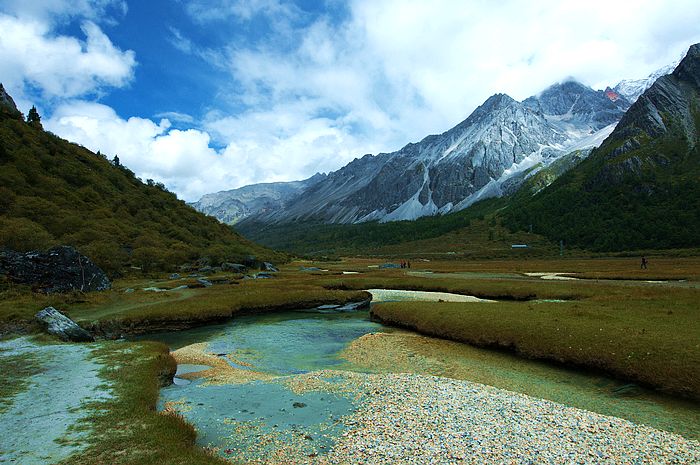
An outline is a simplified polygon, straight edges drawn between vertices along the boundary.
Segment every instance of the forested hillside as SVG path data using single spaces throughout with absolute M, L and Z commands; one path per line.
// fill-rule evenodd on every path
M 585 160 L 536 195 L 522 197 L 512 204 L 504 215 L 505 224 L 513 230 L 524 229 L 533 224 L 534 231 L 550 238 L 592 250 L 609 251 L 695 247 L 700 246 L 700 63 L 700 43 L 691 47 L 686 57 L 672 74 L 659 78 L 628 111 L 610 137 Z
M 250 242 L 227 226 L 192 209 L 161 185 L 150 180 L 142 182 L 127 167 L 60 138 L 43 130 L 36 114 L 32 122 L 25 122 L 9 97 L 3 90 L 4 97 L 0 104 L 0 247 L 21 251 L 41 249 L 60 244 L 75 246 L 112 275 L 134 266 L 147 271 L 173 269 L 182 264 L 204 259 L 215 265 L 224 261 L 238 261 L 255 256 L 259 259 L 280 260 L 282 255 Z

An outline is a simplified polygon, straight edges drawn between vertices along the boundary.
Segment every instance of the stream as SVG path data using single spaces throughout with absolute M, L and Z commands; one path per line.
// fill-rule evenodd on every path
M 603 377 L 518 358 L 512 355 L 422 336 L 406 331 L 392 329 L 370 321 L 368 312 L 338 313 L 319 313 L 299 311 L 238 318 L 226 323 L 172 333 L 152 334 L 146 338 L 161 341 L 169 345 L 179 363 L 175 384 L 162 389 L 159 408 L 181 414 L 198 430 L 197 443 L 236 463 L 254 460 L 287 460 L 291 457 L 323 457 L 353 425 L 343 420 L 361 407 L 366 391 L 347 381 L 359 373 L 411 373 L 459 379 L 485 384 L 605 415 L 618 417 L 697 440 L 700 436 L 700 408 L 696 404 L 666 397 L 634 385 Z

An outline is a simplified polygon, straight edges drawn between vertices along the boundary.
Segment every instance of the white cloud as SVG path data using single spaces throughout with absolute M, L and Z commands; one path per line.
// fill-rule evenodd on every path
M 150 178 L 162 182 L 185 200 L 195 200 L 207 193 L 265 180 L 274 181 L 302 178 L 309 172 L 326 171 L 337 166 L 336 157 L 350 157 L 358 143 L 340 127 L 335 127 L 331 120 L 317 119 L 300 127 L 296 121 L 296 117 L 280 108 L 277 112 L 255 113 L 238 118 L 225 118 L 211 123 L 210 130 L 215 131 L 219 128 L 234 141 L 219 151 L 212 147 L 210 133 L 194 129 L 184 130 L 172 129 L 169 120 L 163 119 L 157 123 L 149 119 L 133 117 L 124 121 L 110 107 L 92 102 L 74 101 L 59 106 L 50 119 L 43 121 L 47 129 L 94 151 L 100 151 L 110 158 L 117 154 L 121 162 L 144 179 Z M 275 126 L 277 132 L 267 140 L 259 139 L 262 129 Z M 341 154 L 336 152 L 338 146 L 348 146 Z
M 185 29 L 170 28 L 170 42 L 182 52 L 194 55 L 231 74 L 212 98 L 213 108 L 197 125 L 198 129 L 172 130 L 168 119 L 195 126 L 189 115 L 161 114 L 160 122 L 139 118 L 124 119 L 105 106 L 72 100 L 59 107 L 45 125 L 56 133 L 108 154 L 118 153 L 122 161 L 142 177 L 160 180 L 189 201 L 204 193 L 259 182 L 300 179 L 321 171 L 336 169 L 362 154 L 393 150 L 427 135 L 449 129 L 495 92 L 504 92 L 521 100 L 570 75 L 598 89 L 624 78 L 637 78 L 677 59 L 691 43 L 700 42 L 700 8 L 695 0 L 616 2 L 607 1 L 507 0 L 499 3 L 482 0 L 381 1 L 351 0 L 343 7 L 348 17 L 339 18 L 330 13 L 314 19 L 289 2 L 270 0 L 205 2 L 201 0 L 181 1 L 199 27 L 232 27 L 239 33 L 263 18 L 270 26 L 271 34 L 242 37 L 238 33 L 231 42 L 217 48 L 195 42 Z M 134 54 L 117 49 L 95 23 L 85 22 L 86 41 L 57 36 L 43 14 L 34 12 L 31 21 L 0 15 L 14 33 L 0 35 L 0 75 L 12 82 L 39 86 L 49 97 L 79 97 L 105 88 L 125 86 L 133 77 Z M 80 0 L 76 5 L 88 12 L 120 2 Z M 69 0 L 47 0 L 46 5 L 57 5 L 55 11 L 63 11 Z M 28 65 L 25 58 L 33 53 L 37 58 Z M 14 5 L 36 4 L 17 0 Z M 22 40 L 6 37 L 21 34 Z
M 251 109 L 235 116 L 216 120 L 217 113 L 210 115 L 205 126 L 220 140 L 234 145 L 243 160 L 254 166 L 254 178 L 259 181 L 277 180 L 280 162 L 289 167 L 286 180 L 307 176 L 322 166 L 324 170 L 338 168 L 362 153 L 395 150 L 426 135 L 447 130 L 495 92 L 505 92 L 521 100 L 570 75 L 598 89 L 623 79 L 640 77 L 676 59 L 692 43 L 700 41 L 700 9 L 695 1 L 676 0 L 673 5 L 645 0 L 629 4 L 599 0 L 586 2 L 550 0 L 535 2 L 515 0 L 500 2 L 441 0 L 427 2 L 395 0 L 372 2 L 356 0 L 349 4 L 350 17 L 338 25 L 327 16 L 300 28 L 287 28 L 264 43 L 243 47 L 233 44 L 229 49 L 229 68 L 236 83 L 221 94 L 232 96 L 231 101 Z M 309 143 L 304 137 L 313 133 Z
M 0 69 L 0 74 L 6 87 L 21 101 L 32 98 L 25 91 L 27 86 L 38 87 L 41 91 L 42 97 L 50 99 L 65 99 L 96 92 L 106 86 L 124 87 L 132 78 L 136 62 L 134 52 L 119 50 L 94 22 L 85 21 L 82 26 L 85 37 L 84 42 L 72 37 L 55 35 L 49 25 L 38 20 L 21 20 L 12 16 L 0 14 Z
M 126 0 L 3 0 L 2 8 L 6 12 L 14 16 L 25 19 L 29 18 L 48 23 L 58 23 L 74 17 L 80 17 L 90 19 L 97 22 L 112 19 L 105 16 L 109 8 L 125 16 L 128 9 Z
M 192 18 L 199 22 L 212 22 L 210 21 L 222 22 L 227 20 L 232 17 L 242 20 L 249 20 L 258 15 L 265 15 L 273 19 L 282 18 L 291 18 L 295 17 L 299 14 L 299 10 L 293 3 L 289 2 L 274 0 L 220 0 L 214 3 L 208 0 L 184 0 L 186 9 Z

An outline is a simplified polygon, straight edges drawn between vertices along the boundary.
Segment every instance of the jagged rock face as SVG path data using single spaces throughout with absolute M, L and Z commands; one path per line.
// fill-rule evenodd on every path
M 2 84 L 0 82 L 0 114 L 5 114 L 9 115 L 14 118 L 21 116 L 21 114 L 12 98 L 5 90 Z
M 331 223 L 352 223 L 376 220 L 382 221 L 411 220 L 419 217 L 463 209 L 482 199 L 512 193 L 529 176 L 567 154 L 576 153 L 583 158 L 608 137 L 630 106 L 627 94 L 618 88 L 596 91 L 576 81 L 554 84 L 538 95 L 519 102 L 504 94 L 497 94 L 491 97 L 465 120 L 444 134 L 429 136 L 417 143 L 409 144 L 397 152 L 365 156 L 328 175 L 325 179 L 302 191 L 282 208 L 271 209 L 253 214 L 241 224 L 241 228 L 251 230 L 261 224 L 312 221 Z M 660 116 L 647 111 L 648 126 L 659 126 Z
M 700 92 L 700 44 L 691 46 L 686 56 L 671 74 L 662 76 L 647 90 L 638 99 L 624 116 L 611 136 L 601 148 L 608 158 L 614 158 L 637 149 L 647 142 L 665 135 L 669 130 L 668 125 L 672 123 L 682 128 L 681 138 L 685 140 L 691 150 L 698 142 L 698 128 L 693 112 L 693 106 Z M 605 151 L 606 148 L 614 145 L 618 147 Z
M 679 62 L 674 63 L 661 68 L 655 71 L 645 78 L 639 79 L 630 79 L 619 82 L 612 90 L 621 95 L 627 98 L 630 103 L 634 103 L 647 89 L 653 85 L 656 80 L 662 76 L 672 73 L 674 69 L 678 66 Z
M 277 210 L 282 208 L 301 192 L 323 179 L 325 175 L 319 173 L 308 179 L 303 181 L 273 183 L 249 185 L 242 188 L 204 195 L 199 201 L 189 204 L 194 208 L 201 212 L 214 217 L 227 224 L 234 224 L 242 219 L 255 214 L 262 214 L 268 211 Z
M 495 94 L 461 123 L 443 134 L 429 136 L 417 143 L 409 144 L 397 152 L 363 157 L 352 162 L 301 193 L 283 209 L 273 210 L 251 216 L 242 227 L 253 222 L 274 223 L 308 220 L 335 223 L 350 223 L 374 220 L 387 221 L 410 219 L 449 211 L 457 204 L 502 175 L 504 171 L 532 155 L 555 156 L 563 152 L 572 135 L 548 120 L 551 115 L 544 114 L 550 106 L 542 106 L 536 101 L 529 106 L 503 94 Z M 582 114 L 587 117 L 582 135 L 590 132 L 590 113 L 593 106 L 582 106 Z M 563 94 L 573 89 L 580 93 L 580 85 L 563 87 L 558 93 Z M 617 108 L 613 102 L 603 96 L 605 109 Z M 576 102 L 575 96 L 568 99 Z
M 111 282 L 103 271 L 88 258 L 78 253 L 74 248 L 67 246 L 55 247 L 44 253 L 40 252 L 19 253 L 11 251 L 0 251 L 0 274 L 6 274 L 9 279 L 16 283 L 32 285 L 34 289 L 48 293 L 58 293 L 76 291 L 86 292 L 108 290 L 111 286 Z
M 65 341 L 74 342 L 94 342 L 94 337 L 88 332 L 82 328 L 69 318 L 61 313 L 53 307 L 46 307 L 34 316 L 46 328 L 47 332 L 56 336 Z
M 558 117 L 562 120 L 574 122 L 579 126 L 588 124 L 592 130 L 597 130 L 619 121 L 623 114 L 629 106 L 629 101 L 622 96 L 612 97 L 604 91 L 596 91 L 576 81 L 569 81 L 551 86 L 539 95 L 528 98 L 522 103 L 551 117 Z

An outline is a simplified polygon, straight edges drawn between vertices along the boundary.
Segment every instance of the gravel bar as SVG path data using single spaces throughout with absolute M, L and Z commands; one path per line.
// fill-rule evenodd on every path
M 382 374 L 336 373 L 347 378 L 347 384 L 354 387 L 362 402 L 358 411 L 342 420 L 348 428 L 329 453 L 308 459 L 305 463 L 342 464 L 655 464 L 700 464 L 700 443 L 674 434 L 635 424 L 623 419 L 605 416 L 516 393 L 470 382 L 437 377 L 406 374 Z

